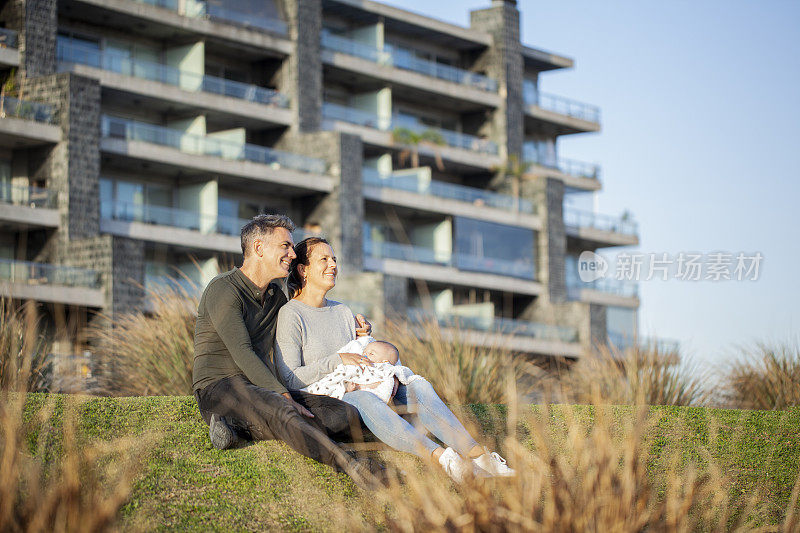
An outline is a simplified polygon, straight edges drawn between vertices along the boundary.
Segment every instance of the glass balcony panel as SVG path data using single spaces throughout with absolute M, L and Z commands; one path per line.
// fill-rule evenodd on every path
M 93 270 L 81 268 L 14 260 L 0 259 L 0 279 L 11 282 L 38 285 L 50 284 L 74 287 L 99 288 L 101 281 L 99 273 Z
M 67 63 L 77 63 L 125 75 L 185 88 L 197 88 L 202 91 L 267 105 L 271 105 L 283 108 L 288 107 L 289 101 L 286 96 L 274 90 L 222 78 L 185 71 L 155 62 L 133 59 L 123 54 L 100 50 L 94 47 L 59 40 L 58 46 L 58 60 Z
M 600 123 L 600 111 L 598 107 L 557 95 L 542 92 L 538 90 L 536 83 L 526 80 L 523 84 L 523 98 L 526 105 L 530 105 L 542 108 L 560 114 L 596 123 Z
M 594 213 L 590 211 L 583 211 L 567 207 L 564 211 L 564 220 L 566 226 L 575 227 L 590 227 L 601 230 L 629 235 L 638 235 L 638 223 L 632 220 L 614 216 Z
M 397 46 L 387 45 L 381 50 L 345 37 L 332 34 L 328 31 L 323 31 L 321 38 L 321 43 L 324 48 L 369 60 L 381 64 L 390 65 L 402 69 L 416 72 L 448 81 L 477 88 L 489 92 L 497 92 L 497 84 L 496 80 L 483 75 L 448 65 L 420 58 L 412 50 Z
M 0 186 L 0 203 L 37 208 L 57 208 L 57 192 L 43 188 L 12 185 L 9 183 L 2 183 Z
M 139 3 L 151 5 L 177 12 L 184 16 L 196 18 L 208 18 L 233 23 L 237 25 L 265 30 L 285 35 L 287 31 L 287 26 L 285 22 L 277 18 L 248 13 L 222 6 L 217 3 L 197 0 L 193 2 L 182 2 L 178 0 L 133 0 Z
M 240 235 L 241 229 L 249 220 L 233 217 L 201 213 L 177 208 L 157 206 L 145 204 L 115 201 L 110 206 L 101 204 L 101 213 L 110 213 L 113 219 L 135 222 L 140 222 L 157 225 L 175 227 L 207 233 L 215 233 L 234 236 Z
M 22 119 L 51 124 L 54 123 L 53 107 L 42 103 L 27 101 L 8 96 L 0 97 L 0 118 L 11 116 Z
M 18 42 L 17 32 L 13 30 L 6 28 L 0 28 L 0 47 L 11 48 L 17 48 Z
M 246 160 L 276 167 L 285 167 L 309 173 L 324 174 L 326 170 L 326 163 L 319 159 L 280 151 L 257 145 L 235 143 L 230 141 L 185 133 L 182 131 L 160 126 L 104 115 L 101 122 L 101 134 L 105 137 L 139 141 L 168 146 L 189 153 L 213 156 L 236 160 Z
M 378 129 L 380 124 L 378 115 L 370 112 L 335 103 L 326 102 L 323 105 L 322 111 L 325 118 L 351 123 Z

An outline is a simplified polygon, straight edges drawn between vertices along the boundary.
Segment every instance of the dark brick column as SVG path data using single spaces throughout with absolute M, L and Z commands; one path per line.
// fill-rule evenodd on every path
M 543 227 L 538 233 L 537 256 L 537 278 L 546 286 L 548 299 L 554 303 L 564 302 L 567 298 L 565 265 L 566 243 L 566 233 L 563 216 L 563 206 L 564 186 L 562 181 L 551 178 L 540 178 L 535 181 L 523 183 L 522 196 L 533 200 L 537 206 L 542 217 Z
M 291 106 L 295 114 L 294 128 L 300 132 L 311 132 L 319 130 L 321 126 L 322 89 L 322 65 L 320 55 L 320 35 L 322 27 L 322 9 L 320 0 L 282 0 L 284 10 L 289 28 L 290 37 L 295 43 L 295 53 L 285 60 L 280 72 L 278 89 L 285 94 L 293 95 Z
M 515 2 L 494 0 L 490 8 L 470 12 L 471 28 L 488 33 L 493 37 L 493 43 L 476 62 L 476 68 L 485 70 L 488 75 L 498 81 L 499 93 L 503 98 L 501 105 L 492 116 L 491 138 L 506 149 L 506 154 L 516 154 L 521 156 L 524 133 L 524 108 L 522 92 L 523 80 L 523 68 L 522 47 L 520 39 L 520 15 Z
M 32 77 L 53 74 L 56 70 L 57 0 L 8 0 L 0 11 L 0 15 L 9 28 L 18 32 L 19 44 L 21 59 L 19 71 L 21 76 Z

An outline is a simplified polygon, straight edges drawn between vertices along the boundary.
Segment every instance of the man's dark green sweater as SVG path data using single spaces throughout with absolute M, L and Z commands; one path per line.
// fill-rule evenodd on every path
M 217 276 L 209 283 L 200 300 L 194 338 L 195 355 L 193 369 L 193 391 L 199 390 L 223 378 L 243 374 L 252 384 L 283 394 L 286 390 L 275 376 L 274 365 L 270 356 L 273 349 L 278 311 L 288 301 L 278 284 L 272 283 L 263 291 L 258 287 L 237 268 Z

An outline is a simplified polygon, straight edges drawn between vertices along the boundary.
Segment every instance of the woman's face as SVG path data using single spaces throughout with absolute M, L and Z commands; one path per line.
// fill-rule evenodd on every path
M 306 286 L 316 287 L 329 290 L 335 286 L 337 271 L 337 267 L 336 258 L 331 247 L 327 244 L 323 243 L 316 243 L 309 252 L 309 265 L 303 265 L 304 269 L 304 275 Z

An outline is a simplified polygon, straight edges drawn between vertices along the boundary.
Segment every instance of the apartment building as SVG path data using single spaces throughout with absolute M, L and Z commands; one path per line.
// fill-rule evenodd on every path
M 580 283 L 576 260 L 581 251 L 638 244 L 637 226 L 626 219 L 573 209 L 568 199 L 601 189 L 598 166 L 559 157 L 559 137 L 600 131 L 600 113 L 596 107 L 539 91 L 539 77 L 573 66 L 572 60 L 522 43 L 517 2 L 496 0 L 470 14 L 470 27 L 461 27 L 368 0 L 7 0 L 0 11 L 0 68 L 6 80 L 0 113 L 0 290 L 4 295 L 41 302 L 65 353 L 79 353 L 87 348 L 79 331 L 100 312 L 107 317 L 147 306 L 147 289 L 188 279 L 201 286 L 220 271 L 240 261 L 239 229 L 252 215 L 264 212 L 287 213 L 306 232 L 322 231 L 333 243 L 341 266 L 336 296 L 379 324 L 389 316 L 439 320 L 448 333 L 456 327 L 472 343 L 495 343 L 533 355 L 579 357 L 593 342 L 634 336 L 638 303 L 637 286 L 608 282 Z M 66 315 L 69 327 L 54 323 Z

